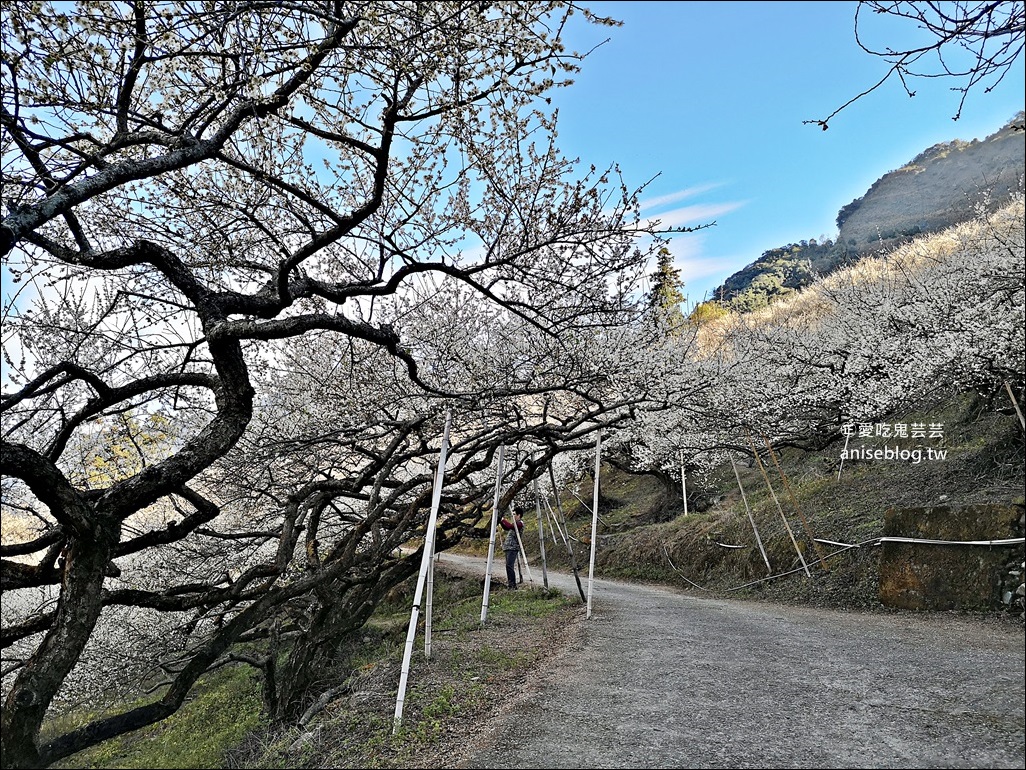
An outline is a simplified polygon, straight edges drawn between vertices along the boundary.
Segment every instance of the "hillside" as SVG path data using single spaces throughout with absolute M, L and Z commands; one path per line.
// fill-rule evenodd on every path
M 928 148 L 902 167 L 882 175 L 864 195 L 843 207 L 837 215 L 838 238 L 819 243 L 814 238 L 769 249 L 752 263 L 726 279 L 712 294 L 735 310 L 754 310 L 812 283 L 816 277 L 826 275 L 867 255 L 896 245 L 918 234 L 937 232 L 955 224 L 969 220 L 983 210 L 993 211 L 1005 204 L 1022 187 L 1026 168 L 1026 134 L 1023 130 L 1024 113 L 1020 112 L 998 131 L 982 140 L 954 140 Z
M 882 537 L 887 509 L 944 506 L 956 512 L 974 504 L 1024 505 L 1024 446 L 1022 429 L 1011 410 L 970 396 L 947 394 L 934 401 L 927 413 L 894 415 L 893 422 L 927 419 L 945 424 L 946 460 L 920 463 L 873 461 L 840 464 L 843 439 L 814 452 L 786 448 L 776 456 L 798 505 L 797 511 L 774 466 L 764 458 L 775 492 L 812 576 L 805 575 L 790 536 L 754 459 L 736 465 L 753 519 L 773 571 L 767 569 L 730 463 L 719 465 L 703 478 L 688 479 L 689 514 L 685 516 L 678 483 L 668 487 L 653 475 L 631 474 L 607 465 L 603 470 L 596 568 L 597 575 L 670 584 L 697 595 L 726 595 L 852 609 L 882 610 L 878 583 L 880 547 L 844 548 Z M 572 530 L 582 543 L 590 539 L 590 514 L 577 496 L 568 493 L 564 500 Z M 1022 617 L 1022 596 L 1011 606 L 992 605 L 988 611 Z M 1022 546 L 1008 550 L 1009 570 L 1021 569 Z M 577 494 L 590 502 L 591 478 L 584 477 Z M 569 562 L 562 549 L 549 554 L 564 570 Z M 587 545 L 581 545 L 580 564 L 587 570 Z M 818 557 L 826 556 L 826 568 L 816 564 Z
M 1024 170 L 1024 145 L 1026 134 L 1021 128 L 1023 117 L 1021 113 L 997 132 L 981 141 L 975 139 L 969 142 L 956 140 L 931 147 L 900 168 L 886 174 L 873 184 L 864 196 L 850 203 L 839 212 L 837 219 L 839 230 L 838 242 L 859 253 L 891 244 L 896 240 L 919 233 L 934 232 L 971 218 L 982 207 L 990 211 L 1003 204 L 1013 193 L 1021 188 Z

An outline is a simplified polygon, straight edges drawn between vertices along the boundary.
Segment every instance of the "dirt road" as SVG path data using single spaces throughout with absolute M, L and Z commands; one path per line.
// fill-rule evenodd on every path
M 503 722 L 494 726 L 465 767 L 487 768 L 1024 768 L 1024 724 L 1026 655 L 1022 625 L 942 614 L 927 615 L 855 613 L 688 596 L 673 590 L 596 580 L 581 646 L 564 654 L 536 690 L 514 704 Z M 480 560 L 443 554 L 441 563 L 483 572 Z M 549 574 L 549 585 L 578 596 L 572 576 Z

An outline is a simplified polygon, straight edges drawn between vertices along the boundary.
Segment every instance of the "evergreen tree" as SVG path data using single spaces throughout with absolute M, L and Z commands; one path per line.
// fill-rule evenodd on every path
M 649 276 L 651 287 L 646 299 L 649 315 L 672 332 L 680 329 L 684 322 L 684 317 L 680 306 L 685 300 L 683 289 L 684 285 L 678 268 L 674 267 L 672 253 L 664 247 L 657 252 L 657 266 L 655 272 Z

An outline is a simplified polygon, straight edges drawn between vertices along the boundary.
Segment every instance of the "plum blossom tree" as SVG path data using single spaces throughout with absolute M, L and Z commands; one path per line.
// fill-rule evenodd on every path
M 610 385 L 609 331 L 636 316 L 636 286 L 655 242 L 640 222 L 633 193 L 610 171 L 580 171 L 559 154 L 544 92 L 567 83 L 583 56 L 563 48 L 562 33 L 577 18 L 610 25 L 572 3 L 198 2 L 191 0 L 53 3 L 17 0 L 6 5 L 3 29 L 2 170 L 6 210 L 0 227 L 5 281 L 1 458 L 5 509 L 30 523 L 3 543 L 4 647 L 3 766 L 41 766 L 174 713 L 202 673 L 235 658 L 260 668 L 271 713 L 293 716 L 318 685 L 314 676 L 335 638 L 360 625 L 381 595 L 414 569 L 396 548 L 422 535 L 441 412 L 450 407 L 457 416 L 440 546 L 473 525 L 487 499 L 479 489 L 498 444 L 529 444 L 511 478 L 513 495 L 559 450 L 584 446 L 586 434 L 624 418 L 644 394 Z M 152 699 L 39 743 L 40 728 L 55 699 L 95 676 L 125 619 L 132 620 L 140 669 L 155 675 Z M 129 430 L 118 472 L 82 483 L 82 449 L 113 419 L 140 426 L 160 417 L 167 440 L 141 441 Z M 239 644 L 265 641 L 262 655 L 242 653 Z M 277 649 L 288 650 L 286 672 L 276 672 Z
M 940 233 L 924 237 L 822 279 L 800 293 L 754 313 L 733 314 L 699 329 L 682 361 L 659 376 L 668 388 L 662 409 L 647 409 L 622 429 L 631 432 L 637 466 L 673 471 L 679 464 L 680 451 L 698 468 L 722 450 L 750 452 L 744 435 L 767 436 L 776 446 L 822 447 L 839 436 L 845 424 L 876 421 L 902 411 L 927 408 L 935 397 L 968 392 L 1006 402 L 1005 385 L 1021 394 L 1026 383 L 1026 285 L 1023 200 L 1021 194 L 1006 207 Z

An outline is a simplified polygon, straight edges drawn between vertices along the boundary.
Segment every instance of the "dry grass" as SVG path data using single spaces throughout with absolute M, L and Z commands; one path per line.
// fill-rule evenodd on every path
M 1021 193 L 1008 204 L 992 214 L 953 226 L 941 232 L 925 235 L 903 244 L 884 254 L 864 257 L 852 265 L 839 269 L 806 288 L 787 295 L 758 310 L 743 314 L 730 313 L 701 324 L 697 328 L 695 350 L 698 357 L 714 355 L 728 345 L 732 333 L 739 329 L 798 329 L 815 327 L 831 317 L 837 310 L 837 296 L 858 287 L 902 285 L 919 271 L 929 270 L 932 274 L 944 273 L 946 264 L 961 265 L 966 253 L 973 253 L 976 244 L 1008 240 L 1022 231 L 1024 218 L 1024 201 Z

